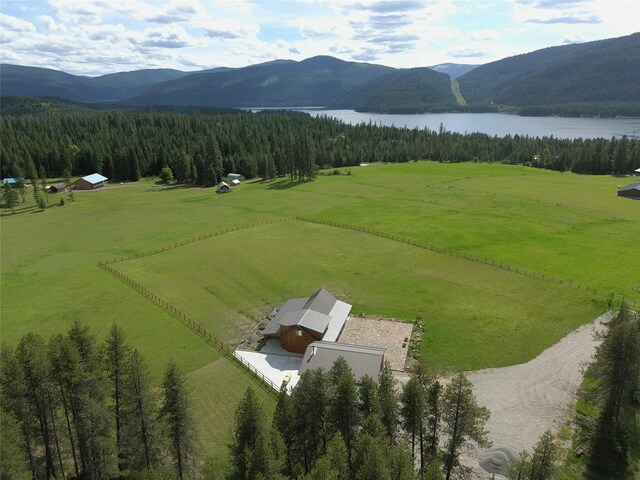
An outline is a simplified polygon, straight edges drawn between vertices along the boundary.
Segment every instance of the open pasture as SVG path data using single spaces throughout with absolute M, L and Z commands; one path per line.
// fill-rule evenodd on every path
M 401 165 L 375 165 L 352 169 L 352 175 L 324 175 L 307 184 L 291 184 L 287 179 L 243 184 L 227 195 L 216 195 L 211 188 L 161 188 L 147 181 L 76 194 L 76 201 L 38 213 L 32 210 L 0 218 L 1 274 L 0 332 L 2 341 L 15 344 L 23 334 L 33 330 L 47 336 L 67 329 L 75 319 L 85 322 L 100 339 L 116 321 L 147 360 L 157 380 L 171 357 L 190 375 L 205 453 L 222 462 L 226 455 L 225 434 L 242 391 L 254 382 L 179 322 L 124 283 L 96 266 L 99 261 L 149 251 L 233 226 L 297 215 L 367 227 L 453 250 L 478 255 L 595 288 L 600 301 L 614 291 L 640 304 L 640 281 L 637 274 L 637 240 L 640 236 L 640 202 L 615 197 L 616 186 L 631 179 L 572 175 L 517 166 L 421 162 Z M 562 287 L 481 264 L 442 255 L 363 233 L 291 220 L 281 223 L 233 232 L 148 257 L 112 265 L 135 278 L 225 339 L 237 340 L 246 335 L 261 315 L 287 298 L 308 294 L 322 284 L 359 311 L 411 320 L 422 314 L 427 329 L 421 352 L 435 365 L 458 369 L 503 365 L 530 359 L 578 325 L 592 321 L 599 308 L 585 292 Z M 261 393 L 267 408 L 273 408 L 273 399 Z
M 248 334 L 253 322 L 288 298 L 309 294 L 322 286 L 353 305 L 353 311 L 411 320 L 419 315 L 426 321 L 422 354 L 429 363 L 443 369 L 467 370 L 525 362 L 577 326 L 595 317 L 598 311 L 592 295 L 479 263 L 445 255 L 365 233 L 292 220 L 228 233 L 155 255 L 118 263 L 114 266 L 202 324 L 213 334 L 231 342 Z

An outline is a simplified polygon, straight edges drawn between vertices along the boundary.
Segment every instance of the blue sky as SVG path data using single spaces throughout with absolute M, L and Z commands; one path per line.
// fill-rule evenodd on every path
M 2 62 L 59 69 L 73 74 L 94 75 L 145 68 L 169 68 L 195 70 L 220 66 L 237 67 L 278 59 L 300 60 L 316 55 L 331 55 L 345 60 L 376 63 L 397 67 L 427 66 L 447 62 L 480 64 L 550 46 L 622 36 L 640 31 L 640 0 L 523 0 L 501 1 L 403 0 L 270 0 L 266 1 L 240 0 L 0 0 L 0 58 Z

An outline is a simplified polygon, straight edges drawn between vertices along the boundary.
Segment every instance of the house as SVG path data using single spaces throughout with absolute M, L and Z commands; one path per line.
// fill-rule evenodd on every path
M 8 184 L 13 188 L 18 188 L 20 180 L 21 179 L 15 178 L 10 178 L 4 178 L 3 181 L 3 186 L 4 184 Z
M 304 354 L 308 345 L 321 340 L 326 343 L 336 341 L 342 330 L 351 310 L 352 306 L 335 298 L 326 289 L 322 288 L 309 297 L 290 299 L 283 305 L 271 321 L 267 324 L 262 332 L 266 338 L 278 338 L 283 349 L 289 352 Z
M 640 182 L 628 185 L 619 189 L 617 195 L 623 197 L 638 199 L 640 199 Z
M 226 193 L 231 192 L 231 189 L 229 185 L 228 184 L 224 182 L 220 182 L 216 187 L 217 194 L 218 193 Z
M 329 371 L 334 363 L 339 357 L 343 357 L 353 372 L 355 380 L 358 381 L 365 375 L 377 379 L 384 364 L 384 358 L 385 348 L 374 347 L 359 345 L 319 341 L 315 341 L 307 347 L 300 367 L 299 374 L 302 375 L 305 371 L 320 368 Z
M 100 174 L 94 173 L 80 178 L 74 182 L 74 188 L 78 190 L 91 190 L 105 186 L 107 183 L 108 179 Z
M 49 193 L 64 193 L 66 190 L 66 185 L 63 183 L 57 183 L 59 184 L 50 185 L 45 188 L 48 194 Z
M 245 177 L 241 174 L 234 173 L 230 173 L 227 175 L 227 179 L 230 181 L 238 180 L 240 182 L 245 180 Z
M 635 169 L 633 173 L 636 176 L 640 176 L 640 168 L 636 169 Z

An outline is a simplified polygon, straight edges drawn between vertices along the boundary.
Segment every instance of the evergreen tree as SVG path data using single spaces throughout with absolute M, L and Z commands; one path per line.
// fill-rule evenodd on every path
M 378 389 L 377 384 L 370 375 L 365 375 L 360 378 L 359 389 L 358 391 L 359 395 L 359 408 L 363 418 L 365 418 L 373 414 L 377 414 L 379 410 L 377 390 Z
M 126 343 L 124 331 L 114 323 L 110 330 L 104 346 L 104 354 L 106 373 L 109 382 L 110 394 L 113 404 L 113 410 L 115 422 L 116 449 L 118 457 L 118 463 L 121 471 L 123 467 L 122 461 L 124 456 L 121 437 L 122 413 L 122 407 L 124 391 L 124 371 L 127 358 L 130 348 Z
M 556 478 L 556 474 L 558 470 L 558 462 L 560 458 L 560 452 L 551 431 L 546 431 L 540 438 L 534 448 L 530 463 L 530 469 L 529 480 L 552 480 Z
M 139 471 L 152 469 L 158 466 L 159 448 L 158 427 L 156 423 L 156 408 L 149 369 L 137 349 L 129 352 L 124 366 L 123 379 L 123 394 L 121 447 L 128 467 L 131 469 Z
M 18 193 L 8 183 L 4 183 L 3 186 L 2 197 L 6 208 L 10 209 L 15 214 L 15 206 L 18 201 Z
M 531 471 L 531 457 L 527 451 L 522 451 L 517 458 L 512 461 L 509 466 L 508 474 L 507 476 L 508 480 L 529 480 Z
M 472 391 L 472 385 L 462 372 L 454 377 L 445 390 L 442 405 L 442 421 L 448 438 L 444 453 L 445 479 L 449 480 L 455 469 L 462 470 L 467 470 L 459 464 L 459 456 L 461 452 L 461 447 L 470 439 L 475 441 L 482 447 L 491 445 L 486 438 L 487 432 L 483 429 L 490 415 L 487 409 L 478 405 Z
M 0 405 L 0 430 L 2 433 L 2 439 L 0 442 L 0 478 L 5 479 L 26 479 L 29 475 L 29 470 L 25 460 L 25 454 L 24 441 L 18 420 L 10 413 L 6 412 L 4 408 Z
M 396 436 L 399 419 L 399 408 L 398 397 L 395 388 L 396 381 L 393 377 L 388 360 L 385 360 L 384 365 L 379 377 L 378 398 L 378 402 L 380 410 L 380 419 L 384 425 L 390 438 L 394 440 Z
M 171 446 L 171 452 L 178 477 L 182 480 L 190 468 L 194 454 L 193 421 L 191 417 L 191 408 L 189 395 L 185 383 L 185 379 L 175 363 L 171 361 L 166 369 L 161 387 L 162 393 L 162 405 L 160 411 L 160 417 L 164 423 L 166 434 Z
M 347 448 L 349 462 L 350 464 L 353 445 L 360 422 L 356 384 L 353 375 L 350 370 L 343 372 L 335 388 L 335 391 L 329 411 L 329 419 L 334 429 L 338 431 L 342 434 Z M 332 374 L 336 373 L 332 367 Z M 336 360 L 334 367 L 339 363 Z
M 291 401 L 286 385 L 284 383 L 280 389 L 273 417 L 273 426 L 279 433 L 283 441 L 286 450 L 285 454 L 286 474 L 293 477 L 293 463 L 292 454 L 294 447 L 295 436 L 292 427 L 293 423 Z
M 74 186 L 71 180 L 71 173 L 69 169 L 65 169 L 63 173 L 65 187 L 67 190 L 69 197 L 69 201 L 74 201 L 74 197 L 73 188 Z
M 233 468 L 231 479 L 237 479 L 270 478 L 275 474 L 273 454 L 271 450 L 269 435 L 266 425 L 262 406 L 258 401 L 255 392 L 249 387 L 245 393 L 236 410 L 232 440 L 229 446 Z
M 415 445 L 417 435 L 422 439 L 423 427 L 423 419 L 425 412 L 425 398 L 423 387 L 414 375 L 409 380 L 403 387 L 401 397 L 402 406 L 401 411 L 402 424 L 404 429 L 411 437 L 411 453 L 415 459 Z M 423 461 L 422 443 L 421 446 L 421 466 Z

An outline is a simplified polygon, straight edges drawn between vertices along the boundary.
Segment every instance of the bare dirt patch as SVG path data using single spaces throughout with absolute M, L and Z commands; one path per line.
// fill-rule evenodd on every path
M 582 380 L 584 366 L 590 362 L 598 342 L 593 333 L 603 331 L 605 322 L 611 318 L 607 313 L 599 317 L 593 322 L 578 328 L 544 351 L 534 359 L 524 364 L 507 367 L 467 372 L 467 376 L 474 386 L 474 393 L 479 404 L 488 408 L 491 412 L 491 417 L 486 426 L 489 432 L 488 438 L 501 450 L 517 453 L 525 449 L 531 451 L 541 434 L 550 429 L 554 431 L 569 418 L 578 388 Z M 490 451 L 480 452 L 470 452 L 470 457 L 480 459 L 485 466 L 492 465 L 491 459 L 486 458 Z M 497 457 L 493 463 L 503 464 Z M 497 468 L 488 468 L 498 474 Z
M 350 317 L 347 321 L 342 332 L 338 338 L 338 342 L 343 343 L 356 344 L 386 348 L 385 359 L 389 361 L 392 369 L 398 371 L 404 371 L 413 326 L 412 324 L 380 318 L 372 318 Z

